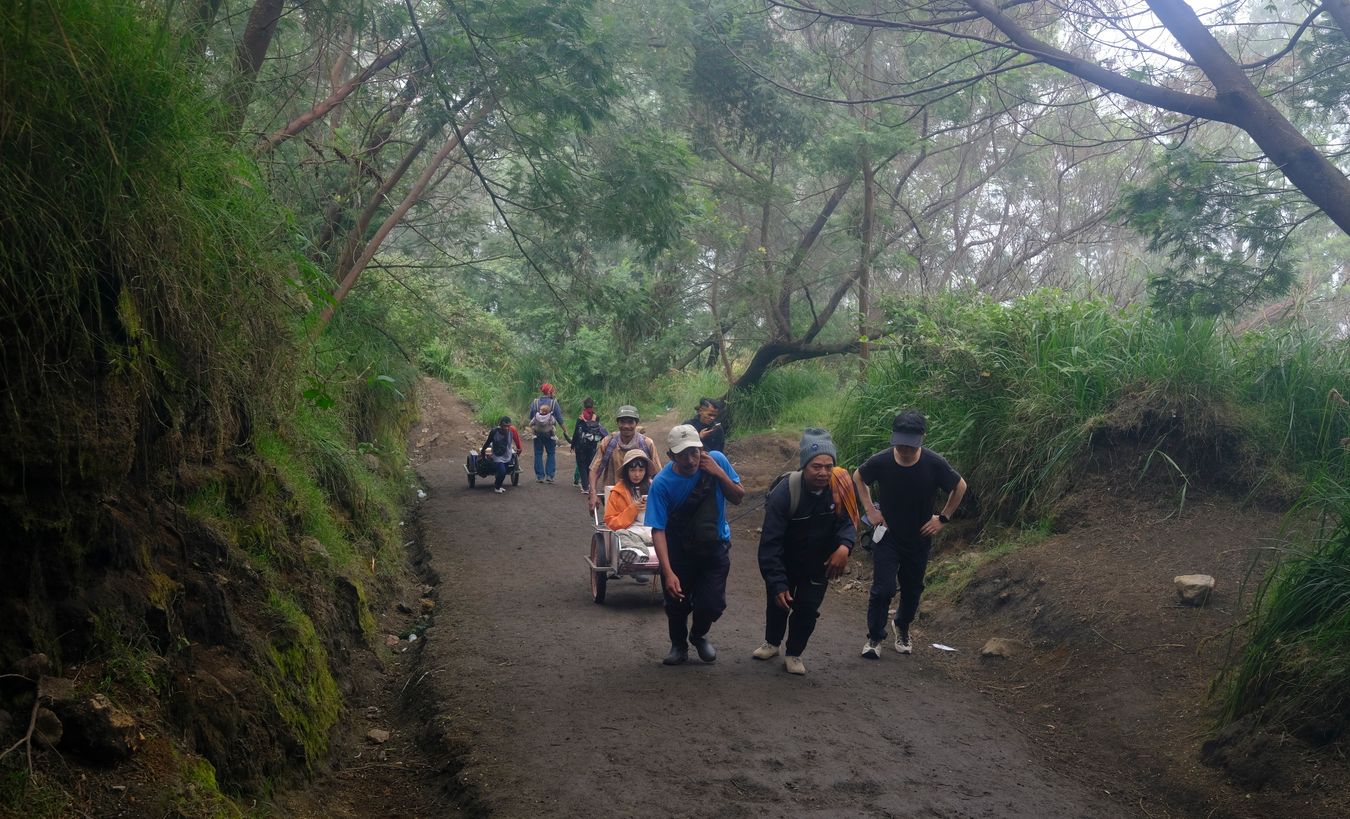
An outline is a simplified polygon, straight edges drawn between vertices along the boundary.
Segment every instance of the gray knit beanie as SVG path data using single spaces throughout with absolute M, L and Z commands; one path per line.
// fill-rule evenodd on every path
M 821 428 L 806 428 L 803 433 L 800 444 L 800 468 L 804 468 L 809 461 L 819 455 L 828 454 L 833 460 L 837 461 L 837 450 L 829 432 Z

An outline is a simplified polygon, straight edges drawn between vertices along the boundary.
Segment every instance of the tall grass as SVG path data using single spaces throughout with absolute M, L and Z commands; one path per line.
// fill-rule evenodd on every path
M 1256 596 L 1256 615 L 1248 643 L 1217 686 L 1227 720 L 1257 713 L 1263 722 L 1279 724 L 1318 744 L 1337 738 L 1350 726 L 1350 485 L 1327 478 L 1320 482 L 1299 510 L 1313 514 L 1328 513 L 1339 515 L 1328 530 L 1304 548 L 1293 550 L 1267 575 Z
M 807 426 L 832 426 L 839 395 L 852 382 L 853 368 L 841 368 L 818 362 L 803 362 L 771 370 L 753 387 L 733 392 L 728 398 L 729 415 L 734 436 L 785 429 L 795 432 Z
M 1008 519 L 1038 516 L 1059 496 L 1095 441 L 1129 441 L 1146 452 L 1155 449 L 1162 455 L 1149 463 L 1159 469 L 1201 458 L 1226 459 L 1258 480 L 1261 470 L 1326 453 L 1329 441 L 1347 434 L 1344 422 L 1326 415 L 1328 389 L 1350 366 L 1344 341 L 1307 329 L 1285 329 L 1234 339 L 1212 320 L 1164 320 L 1152 314 L 1045 292 L 1006 305 L 984 300 L 939 299 L 895 316 L 898 330 L 889 349 L 874 356 L 869 379 L 852 390 L 839 410 L 835 433 L 844 459 L 855 461 L 887 446 L 890 417 L 901 408 L 916 407 L 930 418 L 928 444 L 958 465 L 984 501 L 985 510 Z M 1270 446 L 1271 431 L 1279 431 L 1284 452 Z

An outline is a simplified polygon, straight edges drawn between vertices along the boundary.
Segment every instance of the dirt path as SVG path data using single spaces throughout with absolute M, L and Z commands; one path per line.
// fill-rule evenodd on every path
M 997 817 L 1105 817 L 1125 813 L 1108 795 L 1053 771 L 1026 737 L 987 702 L 952 685 L 941 672 L 942 654 L 931 649 L 871 662 L 859 659 L 865 595 L 832 592 L 807 654 L 808 676 L 787 676 L 778 661 L 758 662 L 748 656 L 762 637 L 763 595 L 754 559 L 758 511 L 735 523 L 728 610 L 711 635 L 721 654 L 716 664 L 660 665 L 667 646 L 659 598 L 629 580 L 612 582 L 604 607 L 589 600 L 583 556 L 592 528 L 583 499 L 569 481 L 536 485 L 528 468 L 521 486 L 499 496 L 486 487 L 468 488 L 462 468 L 464 454 L 482 442 L 466 408 L 438 384 L 427 382 L 417 464 L 430 496 L 420 508 L 420 521 L 432 568 L 440 579 L 435 624 L 421 649 L 419 686 L 429 713 L 428 728 L 446 747 L 463 749 L 453 790 L 466 810 L 504 816 L 758 816 L 763 815 Z M 573 462 L 563 449 L 558 474 L 569 478 Z

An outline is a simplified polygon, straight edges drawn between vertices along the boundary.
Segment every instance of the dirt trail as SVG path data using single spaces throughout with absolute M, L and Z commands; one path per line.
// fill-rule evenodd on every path
M 583 554 L 593 527 L 581 494 L 569 484 L 573 460 L 560 449 L 558 485 L 536 484 L 527 465 L 520 486 L 498 496 L 485 485 L 469 489 L 462 468 L 465 453 L 482 441 L 466 407 L 435 382 L 426 383 L 416 462 L 429 496 L 419 510 L 431 566 L 440 579 L 435 624 L 421 648 L 420 698 L 433 717 L 425 726 L 445 747 L 463 749 L 453 789 L 466 809 L 501 816 L 759 816 L 763 815 L 997 817 L 1102 817 L 1128 814 L 1109 795 L 1054 771 L 1028 738 L 988 702 L 952 684 L 940 669 L 944 656 L 928 647 L 907 658 L 889 651 L 880 663 L 860 660 L 865 595 L 832 591 L 806 656 L 807 677 L 787 676 L 778 661 L 757 662 L 748 655 L 761 641 L 764 600 L 754 557 L 759 512 L 747 513 L 734 526 L 728 610 L 711 635 L 720 653 L 716 663 L 664 668 L 665 624 L 657 595 L 629 580 L 612 582 L 605 606 L 589 600 Z M 765 476 L 747 476 L 747 484 L 762 485 Z M 648 429 L 659 440 L 665 427 Z

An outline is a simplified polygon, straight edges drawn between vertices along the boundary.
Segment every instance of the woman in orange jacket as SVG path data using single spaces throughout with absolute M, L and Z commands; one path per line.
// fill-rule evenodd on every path
M 621 465 L 618 481 L 610 491 L 605 506 L 604 523 L 611 530 L 621 533 L 618 537 L 622 549 L 635 548 L 649 554 L 652 548 L 651 529 L 644 524 L 647 496 L 651 483 L 651 464 L 642 449 L 633 449 L 626 454 Z M 635 574 L 634 578 L 641 584 L 651 579 L 645 574 Z

